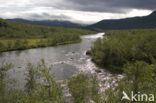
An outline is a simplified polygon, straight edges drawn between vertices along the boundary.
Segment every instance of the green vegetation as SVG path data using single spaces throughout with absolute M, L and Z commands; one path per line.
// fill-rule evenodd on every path
M 14 81 L 8 78 L 7 77 L 7 72 L 10 68 L 10 65 L 6 64 L 5 64 L 1 67 L 0 68 L 0 103 L 65 103 L 64 98 L 63 100 L 62 88 L 60 85 L 60 83 L 56 83 L 55 78 L 54 80 L 54 75 L 50 73 L 52 68 L 51 66 L 49 67 L 46 66 L 44 60 L 40 60 L 42 61 L 36 66 L 33 65 L 29 63 L 27 67 L 26 82 L 25 87 L 25 91 L 20 90 L 16 89 L 15 88 L 14 86 L 10 87 L 7 86 L 10 86 L 9 82 Z
M 75 77 L 74 77 L 69 81 L 69 85 L 70 91 L 73 96 L 74 100 L 74 103 L 89 103 L 93 100 L 96 103 L 149 103 L 149 100 L 150 94 L 155 95 L 156 95 L 155 90 L 156 92 L 156 80 L 155 82 L 156 76 L 156 65 L 152 64 L 149 64 L 143 61 L 137 61 L 133 63 L 126 63 L 122 69 L 124 73 L 124 78 L 120 79 L 114 78 L 109 80 L 110 86 L 110 87 L 106 89 L 102 92 L 98 92 L 100 91 L 99 89 L 98 82 L 96 79 L 92 79 L 92 78 L 90 75 L 86 74 L 80 74 Z M 121 101 L 121 100 L 123 96 L 123 90 L 131 99 L 132 91 L 134 94 L 138 94 L 135 97 L 134 101 L 130 101 L 126 100 L 125 99 Z M 151 103 L 156 103 L 155 98 L 150 98 L 150 100 L 153 102 Z M 147 96 L 142 97 L 140 97 L 137 96 L 142 94 L 147 94 Z M 114 80 L 115 79 L 118 81 L 114 82 Z M 90 81 L 95 81 L 91 83 Z M 95 98 L 91 98 L 94 97 L 95 95 Z M 103 81 L 104 83 L 106 82 L 104 81 Z M 140 101 L 140 102 L 137 101 L 141 100 Z
M 156 95 L 155 90 L 156 92 L 156 80 L 155 82 L 156 76 L 156 65 L 152 64 L 149 64 L 143 61 L 137 61 L 133 63 L 128 63 L 124 65 L 123 69 L 124 73 L 124 78 L 120 80 L 117 80 L 116 85 L 111 84 L 109 88 L 102 92 L 100 92 L 99 81 L 98 81 L 96 76 L 81 73 L 71 78 L 68 83 L 69 90 L 72 95 L 74 103 L 93 103 L 91 102 L 100 103 L 134 103 L 126 100 L 121 101 L 121 99 L 123 95 L 123 91 L 125 91 L 130 96 L 132 91 L 137 94 L 145 94 L 143 93 Z M 30 63 L 27 66 L 27 72 L 25 80 L 26 80 L 25 89 L 24 91 L 16 89 L 15 89 L 14 85 L 10 86 L 12 81 L 15 85 L 16 82 L 7 77 L 7 71 L 13 66 L 9 64 L 5 64 L 0 67 L 0 103 L 66 103 L 63 97 L 61 83 L 57 83 L 54 79 L 54 75 L 50 73 L 52 68 L 51 66 L 49 67 L 46 66 L 44 60 L 40 60 L 42 61 L 36 66 Z M 146 98 L 145 96 L 142 102 L 140 103 L 147 103 Z M 110 79 L 110 83 L 113 82 L 115 78 L 114 79 Z M 139 103 L 141 102 L 134 101 L 135 103 Z M 155 101 L 151 103 L 156 103 Z
M 0 68 L 0 103 L 8 103 L 10 95 L 9 91 L 5 90 L 8 89 L 6 87 L 11 84 L 10 80 L 7 75 L 7 71 L 11 68 L 12 65 L 10 64 L 6 64 L 2 63 L 2 66 Z
M 114 87 L 111 86 L 111 87 L 102 93 L 101 94 L 101 98 L 104 102 L 109 103 L 119 103 L 117 102 L 124 103 L 150 103 L 148 102 L 156 103 L 155 98 L 154 99 L 150 98 L 151 101 L 149 101 L 149 97 L 152 97 L 148 95 L 150 95 L 151 94 L 155 96 L 156 95 L 155 90 L 156 92 L 156 83 L 155 79 L 156 75 L 155 69 L 156 71 L 156 65 L 150 65 L 142 61 L 137 61 L 134 63 L 129 63 L 125 65 L 123 69 L 125 74 L 125 77 L 121 80 L 117 82 L 118 84 L 118 86 L 113 89 Z M 133 101 L 123 100 L 121 102 L 121 98 L 123 97 L 123 90 L 129 96 L 131 100 L 132 93 L 137 94 L 135 98 Z M 146 94 L 147 96 L 141 96 L 142 94 Z M 137 96 L 140 95 L 140 97 Z
M 99 66 L 104 67 L 109 70 L 113 72 L 118 72 L 123 73 L 124 76 L 123 79 L 116 81 L 118 82 L 114 83 L 119 85 L 110 85 L 110 87 L 100 94 L 101 98 L 98 100 L 103 102 L 104 103 L 119 103 L 117 102 L 124 103 L 141 103 L 137 101 L 139 100 L 143 103 L 149 103 L 149 99 L 147 96 L 142 97 L 137 95 L 135 100 L 134 101 L 130 101 L 126 100 L 120 101 L 123 96 L 123 91 L 128 94 L 131 98 L 131 93 L 142 95 L 140 94 L 147 94 L 147 95 L 151 94 L 156 95 L 155 90 L 156 92 L 156 84 L 155 80 L 156 74 L 156 50 L 155 46 L 156 42 L 156 29 L 145 29 L 143 30 L 125 30 L 121 31 L 117 30 L 111 31 L 107 31 L 104 38 L 103 39 L 99 39 L 95 42 L 93 48 L 86 53 L 91 55 L 94 62 Z M 113 83 L 114 79 L 109 81 Z M 151 103 L 156 103 L 156 101 L 151 101 L 153 102 Z
M 99 89 L 97 78 L 94 76 L 90 76 L 86 74 L 80 73 L 82 74 L 78 74 L 77 76 L 71 78 L 68 84 L 70 93 L 71 93 L 73 97 L 74 103 L 90 103 L 91 100 L 96 102 L 98 101 L 100 97 L 98 93 Z
M 109 88 L 108 88 L 102 92 L 94 93 L 97 95 L 98 93 L 98 98 L 94 100 L 95 102 L 96 103 L 149 103 L 149 97 L 151 93 L 154 97 L 156 95 L 155 90 L 156 92 L 156 80 L 155 82 L 156 76 L 156 50 L 155 46 L 156 42 L 156 29 L 151 29 L 147 30 L 136 30 L 114 31 L 107 31 L 105 37 L 102 39 L 98 39 L 94 44 L 94 45 L 91 50 L 88 51 L 87 54 L 91 55 L 94 62 L 99 66 L 104 67 L 113 72 L 118 72 L 123 73 L 123 77 L 122 79 L 114 78 L 109 80 L 110 86 Z M 86 87 L 91 87 L 89 82 L 91 79 L 88 74 L 87 76 L 79 75 L 81 76 L 75 77 L 72 78 L 69 83 L 70 91 L 72 94 L 75 101 L 79 101 L 81 103 L 88 103 L 88 101 L 83 102 L 90 97 L 91 92 L 89 92 L 90 90 Z M 132 95 L 132 91 L 135 95 L 136 93 L 136 98 L 131 101 L 125 100 L 125 99 L 121 101 L 121 100 L 123 96 L 123 90 L 131 99 Z M 155 98 L 150 98 L 151 101 L 152 99 L 152 103 L 156 103 Z M 147 94 L 147 96 L 141 96 L 137 96 L 142 94 Z M 96 89 L 97 92 L 100 89 Z M 81 99 L 77 98 L 81 96 Z M 89 100 L 93 100 L 91 97 Z M 98 87 L 97 85 L 94 87 Z M 140 100 L 140 102 L 137 101 Z
M 122 67 L 128 62 L 143 61 L 147 62 L 147 63 L 151 64 L 155 63 L 156 55 L 156 46 L 155 48 L 156 40 L 156 29 L 149 29 L 147 30 L 134 30 L 116 31 L 107 31 L 105 35 L 104 39 L 98 39 L 94 44 L 90 52 L 93 60 L 98 65 L 106 68 L 109 70 L 114 71 L 123 72 Z
M 143 61 L 137 61 L 133 63 L 129 63 L 125 64 L 123 68 L 122 67 L 124 74 L 124 78 L 120 79 L 114 78 L 109 80 L 110 86 L 110 87 L 106 89 L 102 92 L 100 92 L 100 89 L 98 85 L 98 82 L 95 76 L 94 79 L 93 79 L 91 75 L 85 74 L 80 74 L 75 77 L 71 78 L 69 82 L 69 88 L 74 100 L 74 103 L 89 103 L 92 101 L 94 101 L 96 103 L 139 103 L 141 102 L 136 102 L 139 100 L 143 103 L 149 103 L 149 94 L 156 95 L 155 90 L 156 92 L 156 80 L 155 82 L 156 76 L 156 65 L 152 64 L 149 64 Z M 122 100 L 121 102 L 121 100 L 123 96 L 123 91 L 129 95 L 131 99 L 131 95 L 132 91 L 134 94 L 142 95 L 140 94 L 147 94 L 148 97 L 144 96 L 143 99 L 140 95 L 140 97 L 136 96 L 136 101 L 134 100 L 135 101 Z M 152 101 L 152 103 L 156 103 L 156 101 Z M 118 81 L 114 82 L 114 80 L 115 79 Z M 150 97 L 150 100 L 154 100 L 156 99 L 151 99 Z M 105 81 L 102 82 L 105 83 Z
M 66 103 L 63 97 L 61 83 L 57 83 L 53 74 L 51 74 L 52 66 L 48 67 L 45 64 L 44 60 L 41 60 L 41 62 L 39 62 L 37 66 L 34 65 L 30 63 L 28 64 L 26 69 L 27 71 L 25 79 L 26 80 L 25 89 L 23 90 L 15 89 L 15 84 L 17 81 L 10 79 L 12 78 L 7 77 L 7 71 L 13 66 L 10 64 L 3 64 L 0 68 L 0 103 Z M 98 95 L 99 88 L 97 78 L 94 76 L 89 75 L 81 73 L 76 76 L 71 78 L 69 82 L 69 90 L 73 97 L 74 103 L 87 103 L 92 100 L 94 101 L 98 101 L 100 97 L 99 93 Z M 14 83 L 14 85 L 11 86 L 11 83 Z
M 57 27 L 43 26 L 27 24 L 15 22 L 7 21 L 0 19 L 0 52 L 14 50 L 18 50 L 32 48 L 40 47 L 53 46 L 65 44 L 80 42 L 80 40 L 81 42 L 80 35 L 85 35 L 95 33 L 95 31 L 87 30 L 83 29 L 67 28 L 61 27 Z
M 110 82 L 110 87 L 101 93 L 99 83 L 96 76 L 81 73 L 71 78 L 68 83 L 69 91 L 72 95 L 72 100 L 73 98 L 74 103 L 90 103 L 93 101 L 96 103 L 139 103 L 137 99 L 133 101 L 121 100 L 124 90 L 130 97 L 132 92 L 138 94 L 152 94 L 156 96 L 156 80 L 155 82 L 156 76 L 156 46 L 155 48 L 156 40 L 156 29 L 151 29 L 147 30 L 136 30 L 114 31 L 107 31 L 103 39 L 98 39 L 94 44 L 91 50 L 86 53 L 92 56 L 94 62 L 98 65 L 114 72 L 121 72 L 125 76 L 121 79 L 113 78 Z M 40 60 L 42 61 L 36 66 L 32 64 L 28 64 L 27 69 L 25 89 L 24 91 L 16 89 L 12 83 L 16 83 L 15 81 L 7 77 L 7 71 L 11 68 L 11 64 L 3 64 L 0 68 L 0 103 L 65 103 L 63 96 L 61 84 L 56 82 L 54 76 L 51 72 L 52 67 L 46 67 L 44 60 Z M 20 38 L 19 37 L 15 43 L 13 43 L 15 38 L 8 40 L 10 41 L 4 40 L 0 41 L 0 46 L 2 50 L 7 47 L 7 48 L 11 48 L 15 47 L 21 49 L 20 47 L 27 47 L 27 45 L 33 45 L 34 42 L 40 46 L 45 46 L 44 42 L 48 43 L 45 45 L 58 45 L 63 43 L 55 41 L 64 41 L 64 34 L 59 34 L 63 36 L 59 37 L 55 33 L 52 38 L 47 38 L 39 37 L 37 38 L 29 37 L 23 40 Z M 149 103 L 145 95 L 143 101 L 140 97 L 141 103 Z M 1 23 L 0 26 L 2 25 L 5 27 L 6 23 Z M 114 84 L 114 79 L 118 80 Z M 4 41 L 9 43 L 6 45 Z M 152 103 L 156 103 L 156 101 L 152 101 Z M 23 44 L 19 43 L 22 40 Z M 72 37 L 75 38 L 75 35 Z
M 34 65 L 30 63 L 28 64 L 26 69 L 27 71 L 25 75 L 26 76 L 25 79 L 26 81 L 25 88 L 24 90 L 20 90 L 17 88 L 15 88 L 16 84 L 19 81 L 12 80 L 11 78 L 7 77 L 7 71 L 11 69 L 12 65 L 10 64 L 5 64 L 0 67 L 0 103 L 66 103 L 63 97 L 63 95 L 62 91 L 63 87 L 61 87 L 61 83 L 57 83 L 53 74 L 51 74 L 52 66 L 47 67 L 44 60 L 40 60 L 42 61 L 37 64 L 38 65 Z M 81 73 L 76 76 L 71 78 L 69 81 L 68 86 L 69 86 L 69 90 L 72 95 L 74 103 L 90 103 L 90 101 L 94 101 L 97 103 L 98 103 L 99 99 L 100 99 L 99 90 L 100 89 L 98 83 L 97 77 L 90 75 Z M 9 84 L 11 83 L 14 83 L 14 85 Z

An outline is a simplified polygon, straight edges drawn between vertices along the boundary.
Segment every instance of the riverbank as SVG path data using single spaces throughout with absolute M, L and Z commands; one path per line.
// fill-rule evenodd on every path
M 82 42 L 81 41 L 81 40 L 80 38 L 76 40 L 71 40 L 60 42 L 56 42 L 54 43 L 48 39 L 44 39 L 46 38 L 42 39 L 22 39 L 6 40 L 0 40 L 0 47 L 1 45 L 0 50 L 0 52 L 14 51 L 17 50 L 23 50 L 35 48 L 47 47 L 54 46 L 69 44 Z

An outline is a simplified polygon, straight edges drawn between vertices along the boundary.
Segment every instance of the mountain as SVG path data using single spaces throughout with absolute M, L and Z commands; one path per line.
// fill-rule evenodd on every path
M 140 17 L 126 18 L 124 19 L 117 19 L 103 20 L 99 22 L 92 25 L 88 26 L 88 28 L 99 28 L 107 30 L 111 30 L 124 29 L 143 29 L 152 28 L 156 28 L 156 11 L 155 11 L 150 14 L 151 15 Z
M 9 21 L 14 21 L 19 22 L 31 24 L 41 25 L 48 26 L 56 26 L 67 27 L 78 28 L 82 27 L 82 25 L 70 22 L 71 21 L 63 21 L 53 20 L 49 20 L 35 21 L 28 20 L 17 18 L 13 19 L 5 19 Z

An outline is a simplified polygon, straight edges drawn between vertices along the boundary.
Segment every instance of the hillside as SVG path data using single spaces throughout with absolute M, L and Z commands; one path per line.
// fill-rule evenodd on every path
M 53 46 L 65 44 L 80 42 L 81 41 L 80 36 L 81 35 L 83 35 L 95 33 L 95 31 L 88 30 L 84 29 L 68 28 L 61 27 L 47 26 L 42 26 L 29 24 L 16 22 L 3 20 L 4 19 L 0 19 L 0 52 L 14 50 L 18 50 L 32 48 L 40 47 Z
M 29 38 L 36 37 L 34 38 L 41 37 L 45 37 L 43 38 L 49 37 L 55 34 L 57 35 L 62 34 L 75 34 L 82 35 L 91 33 L 94 32 L 86 29 L 69 28 L 62 27 L 50 26 L 33 25 L 32 24 L 22 23 L 12 21 L 8 21 L 3 19 L 0 19 L 0 38 Z
M 5 19 L 9 21 L 14 21 L 24 23 L 33 24 L 47 26 L 56 26 L 65 27 L 78 28 L 82 27 L 82 25 L 70 22 L 71 21 L 65 21 L 53 20 L 49 20 L 35 21 L 28 20 L 17 18 L 13 19 Z
M 119 19 L 103 20 L 99 22 L 89 26 L 87 27 L 91 28 L 99 28 L 107 30 L 112 30 L 127 29 L 145 29 L 152 28 L 156 28 L 156 11 L 155 11 L 150 14 L 151 15 L 140 17 L 135 17 L 131 18 Z

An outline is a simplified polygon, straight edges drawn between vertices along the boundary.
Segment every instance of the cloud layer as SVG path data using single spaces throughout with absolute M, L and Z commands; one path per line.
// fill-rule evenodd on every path
M 127 12 L 127 10 L 134 9 L 140 9 L 151 10 L 155 10 L 156 8 L 156 0 L 65 0 L 68 1 L 72 2 L 69 4 L 74 4 L 72 5 L 68 5 L 67 9 L 70 6 L 72 8 L 78 10 L 92 11 L 105 12 Z M 75 4 L 76 6 L 73 5 Z
M 136 16 L 140 16 L 149 14 L 152 11 L 156 9 L 156 0 L 1 0 L 0 3 L 0 17 L 7 18 L 19 18 L 42 20 L 46 19 L 55 20 L 55 19 L 60 20 L 68 20 L 77 22 L 92 23 L 96 22 L 103 19 L 120 18 Z

